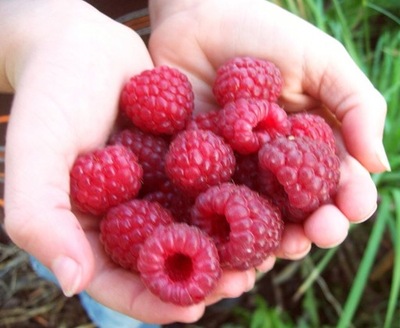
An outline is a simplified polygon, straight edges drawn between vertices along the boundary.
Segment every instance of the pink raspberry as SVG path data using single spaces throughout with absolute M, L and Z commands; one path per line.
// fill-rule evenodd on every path
M 138 160 L 143 169 L 143 185 L 140 193 L 144 193 L 149 190 L 153 190 L 161 184 L 165 182 L 167 178 L 164 165 L 165 161 L 165 156 L 168 150 L 169 144 L 163 137 L 144 132 L 134 126 L 133 128 L 120 131 L 112 135 L 110 139 L 110 144 L 118 144 L 123 145 L 131 150 L 138 158 Z
M 279 105 L 264 100 L 250 99 L 239 99 L 229 103 L 219 112 L 219 118 L 218 122 L 221 134 L 234 150 L 242 154 L 248 154 L 257 152 L 262 145 L 275 137 L 288 134 L 290 130 L 290 125 L 285 111 Z
M 138 261 L 138 266 L 142 280 L 149 290 L 163 301 L 182 306 L 187 306 L 201 302 L 205 297 L 211 293 L 215 286 L 221 275 L 221 269 L 219 263 L 218 253 L 211 239 L 199 229 L 182 223 L 177 223 L 165 227 L 161 227 L 154 231 L 141 248 Z
M 268 177 L 269 172 L 274 175 L 279 183 L 283 188 L 288 200 L 288 203 L 284 211 L 288 220 L 299 222 L 303 220 L 321 205 L 331 201 L 337 190 L 340 174 L 340 161 L 336 154 L 332 152 L 331 148 L 325 143 L 305 137 L 292 137 L 286 138 L 282 137 L 264 145 L 259 152 L 259 165 L 262 170 L 266 170 Z M 277 194 L 282 200 L 282 192 Z M 273 192 L 272 197 L 278 192 Z
M 218 68 L 213 88 L 213 92 L 218 103 L 223 106 L 230 102 L 241 98 L 262 99 L 272 102 L 276 102 L 281 92 L 283 82 L 280 70 L 272 62 L 252 57 L 236 57 L 226 62 Z
M 283 224 L 279 210 L 266 199 L 262 197 L 256 192 L 243 185 L 241 186 L 230 183 L 226 183 L 210 188 L 196 198 L 191 217 L 191 224 L 197 226 L 213 238 L 218 250 L 222 268 L 245 270 L 260 264 L 278 248 L 283 230 Z
M 118 205 L 110 209 L 102 220 L 100 227 L 100 238 L 106 252 L 115 263 L 124 268 L 132 271 L 137 272 L 137 260 L 139 256 L 139 252 L 144 242 L 153 232 L 157 227 L 171 224 L 173 221 L 171 214 L 158 203 L 139 199 L 134 199 Z
M 120 144 L 99 149 L 93 151 L 79 156 L 75 161 L 70 173 L 70 194 L 73 204 L 80 210 L 84 212 L 99 215 L 104 213 L 111 207 L 136 196 L 140 190 L 143 173 L 142 167 L 139 164 L 136 156 L 128 149 Z
M 127 82 L 122 91 L 120 104 L 122 109 L 137 127 L 145 131 L 155 134 L 167 134 L 172 135 L 179 131 L 184 129 L 193 112 L 194 104 L 194 94 L 189 80 L 183 73 L 176 69 L 166 66 L 161 66 L 150 70 L 146 70 L 139 74 L 134 76 Z
M 216 134 L 216 135 L 220 135 L 220 131 L 218 122 L 219 118 L 219 111 L 217 110 L 212 110 L 207 112 L 196 114 L 188 124 L 186 128 L 186 130 L 209 130 Z
M 143 200 L 144 199 L 160 203 L 162 206 L 170 211 L 173 217 L 175 222 L 189 222 L 191 208 L 194 202 L 194 199 L 185 193 L 183 192 L 168 179 L 161 184 L 157 186 L 158 188 L 150 192 L 143 196 Z
M 171 143 L 165 161 L 165 166 L 166 172 L 172 182 L 184 191 L 194 196 L 212 186 L 229 180 L 234 172 L 235 164 L 235 157 L 233 151 L 229 145 L 225 143 L 223 139 L 210 131 L 202 130 L 190 130 L 179 133 Z
M 332 151 L 336 152 L 337 147 L 333 131 L 332 129 L 322 117 L 314 114 L 306 113 L 297 113 L 288 116 L 289 120 L 291 124 L 291 130 L 290 135 L 297 137 L 308 137 L 314 140 L 320 140 L 328 144 Z

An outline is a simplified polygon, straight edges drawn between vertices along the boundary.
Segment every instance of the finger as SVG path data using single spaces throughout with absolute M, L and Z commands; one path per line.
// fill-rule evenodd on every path
M 304 223 L 304 233 L 309 239 L 319 247 L 324 248 L 329 248 L 334 247 L 342 243 L 346 239 L 349 228 L 349 221 L 337 207 L 333 205 L 324 205 L 310 215 Z
M 161 301 L 158 297 L 154 295 L 145 287 L 140 278 L 139 274 L 133 273 L 121 268 L 110 261 L 103 248 L 99 240 L 98 230 L 88 233 L 88 238 L 92 246 L 93 250 L 97 255 L 96 259 L 94 277 L 87 289 L 88 293 L 95 299 L 102 304 L 112 309 L 141 321 L 157 324 L 165 324 L 175 322 L 184 322 L 188 323 L 196 321 L 203 315 L 205 308 L 204 302 L 195 305 L 183 307 Z
M 256 268 L 259 272 L 263 272 L 264 273 L 270 271 L 274 266 L 276 262 L 276 257 L 274 256 L 269 256 L 263 263 L 256 267 Z
M 311 249 L 311 241 L 306 235 L 304 231 L 303 226 L 299 224 L 287 223 L 285 227 L 280 245 L 278 249 L 275 253 L 276 257 L 286 259 L 293 260 L 297 260 L 302 258 L 308 254 Z
M 364 221 L 371 217 L 376 210 L 377 206 L 377 189 L 369 173 L 360 163 L 348 155 L 346 159 L 342 160 L 341 169 L 341 176 L 335 202 L 337 206 L 346 218 L 352 223 L 359 223 Z
M 148 290 L 143 285 L 138 275 L 119 268 L 115 268 L 106 274 L 104 272 L 95 279 L 92 282 L 87 290 L 90 295 L 103 305 L 140 321 L 155 324 L 166 324 L 178 321 L 179 322 L 189 323 L 197 321 L 203 314 L 205 310 L 205 306 L 204 302 L 197 304 L 183 307 L 162 301 Z
M 208 296 L 206 302 L 207 305 L 213 304 L 225 298 L 235 298 L 240 296 L 244 293 L 252 289 L 255 283 L 256 278 L 255 269 L 249 269 L 245 271 L 225 270 L 212 295 Z

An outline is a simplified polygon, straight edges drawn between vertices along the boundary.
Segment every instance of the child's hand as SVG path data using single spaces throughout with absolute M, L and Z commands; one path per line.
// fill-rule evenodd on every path
M 162 302 L 145 288 L 138 275 L 120 268 L 109 260 L 99 240 L 99 218 L 74 213 L 71 209 L 69 194 L 69 172 L 78 154 L 103 146 L 109 136 L 117 114 L 119 97 L 123 85 L 129 77 L 153 66 L 150 56 L 140 37 L 131 30 L 104 16 L 83 1 L 35 1 L 18 0 L 0 5 L 1 39 L 8 52 L 0 54 L 0 62 L 6 66 L 5 72 L 0 69 L 0 89 L 16 92 L 7 133 L 6 156 L 5 215 L 5 227 L 12 240 L 53 271 L 66 295 L 72 295 L 86 289 L 93 298 L 106 306 L 142 321 L 156 323 L 195 321 L 203 314 L 206 305 L 215 302 L 224 297 L 236 297 L 251 288 L 255 280 L 255 272 L 225 272 L 214 293 L 206 301 L 194 306 L 184 308 Z
M 289 112 L 308 110 L 321 112 L 325 105 L 341 124 L 336 130 L 342 163 L 340 184 L 335 204 L 323 206 L 309 217 L 303 224 L 287 224 L 281 247 L 276 256 L 296 260 L 307 254 L 313 243 L 321 247 L 332 247 L 341 243 L 346 237 L 350 223 L 362 222 L 372 215 L 377 205 L 377 192 L 368 172 L 379 172 L 388 169 L 388 163 L 382 144 L 382 136 L 386 110 L 384 99 L 359 69 L 342 46 L 334 39 L 299 18 L 264 0 L 198 0 L 188 1 L 172 0 L 167 2 L 160 0 L 150 0 L 150 12 L 153 31 L 150 43 L 150 52 L 156 65 L 166 64 L 180 68 L 190 77 L 195 89 L 197 110 L 206 110 L 216 107 L 211 90 L 217 67 L 234 56 L 253 56 L 270 60 L 281 69 L 285 83 L 280 103 Z

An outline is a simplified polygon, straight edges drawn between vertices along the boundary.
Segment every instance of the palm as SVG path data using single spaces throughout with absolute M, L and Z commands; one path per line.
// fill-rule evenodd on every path
M 167 64 L 179 67 L 189 75 L 193 83 L 198 102 L 203 103 L 214 104 L 211 88 L 217 67 L 230 58 L 240 55 L 250 55 L 262 58 L 267 58 L 276 64 L 281 70 L 286 83 L 281 100 L 284 107 L 289 110 L 300 110 L 309 109 L 319 104 L 318 95 L 315 89 L 318 85 L 312 85 L 313 77 L 317 83 L 319 72 L 308 72 L 303 69 L 319 54 L 314 54 L 311 58 L 307 58 L 308 53 L 315 50 L 311 45 L 321 33 L 312 27 L 306 27 L 313 32 L 312 36 L 300 30 L 297 36 L 295 26 L 300 22 L 296 19 L 288 23 L 293 24 L 294 33 L 278 39 L 289 27 L 286 22 L 285 29 L 279 24 L 279 16 L 271 20 L 265 12 L 264 1 L 250 3 L 243 6 L 243 1 L 221 1 L 217 3 L 210 1 L 204 1 L 196 10 L 179 12 L 169 17 L 155 26 L 150 42 L 150 51 L 156 65 Z M 326 63 L 319 58 L 319 64 L 322 72 Z

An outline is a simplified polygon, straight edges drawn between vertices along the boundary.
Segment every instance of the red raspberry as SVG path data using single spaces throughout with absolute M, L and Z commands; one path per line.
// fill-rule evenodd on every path
M 165 160 L 165 156 L 168 150 L 169 144 L 164 138 L 147 133 L 142 131 L 134 127 L 132 129 L 128 129 L 118 132 L 111 136 L 110 140 L 110 144 L 120 144 L 130 149 L 138 158 L 138 160 L 143 169 L 143 185 L 141 190 L 142 194 L 149 190 L 153 190 L 167 180 L 164 164 Z
M 186 130 L 209 130 L 216 134 L 216 135 L 220 135 L 220 131 L 218 122 L 219 118 L 219 111 L 215 110 L 212 110 L 207 112 L 196 114 L 188 124 L 186 128 Z
M 295 208 L 289 203 L 288 197 L 283 187 L 279 182 L 276 177 L 271 171 L 259 169 L 258 173 L 258 192 L 269 199 L 280 209 L 283 219 L 287 221 L 294 221 L 294 222 L 303 220 L 306 216 L 306 214 L 302 212 L 302 210 Z
M 229 145 L 225 143 L 223 139 L 210 131 L 202 130 L 184 131 L 177 135 L 175 139 L 171 142 L 169 150 L 166 156 L 165 165 L 166 172 L 173 183 L 183 190 L 194 196 L 212 186 L 229 180 L 234 172 L 235 164 L 235 157 L 233 151 Z
M 84 212 L 99 215 L 104 213 L 111 207 L 136 196 L 141 186 L 143 172 L 142 168 L 138 163 L 137 157 L 128 149 L 121 145 L 115 145 L 113 146 L 108 146 L 103 149 L 95 150 L 89 153 L 81 155 L 77 158 L 70 172 L 70 191 L 71 199 L 78 209 Z
M 158 203 L 139 199 L 134 199 L 118 205 L 110 209 L 102 220 L 100 226 L 100 238 L 106 252 L 115 263 L 124 268 L 133 271 L 138 271 L 137 266 L 137 260 L 139 256 L 139 252 L 144 242 L 153 232 L 157 227 L 171 224 L 173 221 L 171 214 Z
M 297 222 L 304 220 L 307 216 L 315 210 L 321 205 L 331 201 L 337 190 L 340 173 L 340 160 L 325 143 L 305 137 L 292 137 L 286 138 L 282 137 L 264 145 L 259 152 L 259 164 L 261 169 L 271 172 L 285 191 L 289 203 L 284 212 L 296 215 L 291 215 L 285 219 Z
M 127 82 L 122 91 L 121 96 L 121 107 L 136 126 L 143 130 L 156 134 L 173 134 L 185 128 L 186 125 L 192 114 L 194 106 L 194 96 L 191 84 L 186 76 L 178 70 L 167 66 L 161 66 L 153 69 L 146 70 L 139 74 L 134 76 Z
M 146 241 L 140 251 L 138 262 L 138 266 L 141 276 L 143 282 L 151 292 L 158 296 L 162 301 L 171 303 L 182 306 L 187 306 L 201 302 L 214 288 L 221 275 L 221 269 L 219 263 L 218 253 L 211 239 L 199 229 L 182 223 L 177 223 L 168 226 L 158 228 Z
M 213 238 L 218 250 L 222 268 L 245 270 L 260 264 L 271 254 L 276 250 L 280 242 L 283 230 L 283 223 L 278 209 L 267 200 L 254 191 L 245 186 L 240 186 L 229 183 L 226 183 L 212 187 L 197 197 L 192 211 L 191 224 L 197 226 Z
M 331 149 L 336 153 L 336 144 L 334 134 L 332 129 L 323 118 L 317 115 L 308 113 L 296 113 L 288 116 L 289 120 L 291 124 L 291 130 L 290 134 L 295 137 L 308 137 L 314 140 L 320 140 L 328 144 Z
M 144 199 L 157 202 L 170 211 L 173 217 L 175 222 L 189 222 L 191 207 L 193 206 L 194 200 L 193 198 L 184 193 L 169 180 L 166 180 L 165 182 L 159 185 L 157 189 L 146 194 L 143 198 Z
M 248 155 L 244 155 L 236 153 L 235 155 L 236 159 L 236 164 L 235 171 L 232 178 L 235 184 L 244 185 L 257 192 L 259 188 L 259 177 L 260 171 L 258 165 L 258 154 L 256 153 Z
M 248 154 L 257 152 L 264 143 L 279 135 L 286 135 L 290 132 L 290 127 L 286 112 L 278 105 L 264 100 L 244 99 L 240 99 L 229 103 L 219 112 L 219 118 L 218 123 L 222 135 L 234 150 L 242 154 Z
M 216 77 L 213 88 L 213 92 L 218 103 L 223 106 L 230 102 L 240 98 L 263 99 L 274 103 L 278 98 L 281 92 L 283 82 L 280 70 L 272 63 L 268 61 L 251 57 L 237 57 L 228 61 L 217 69 Z

